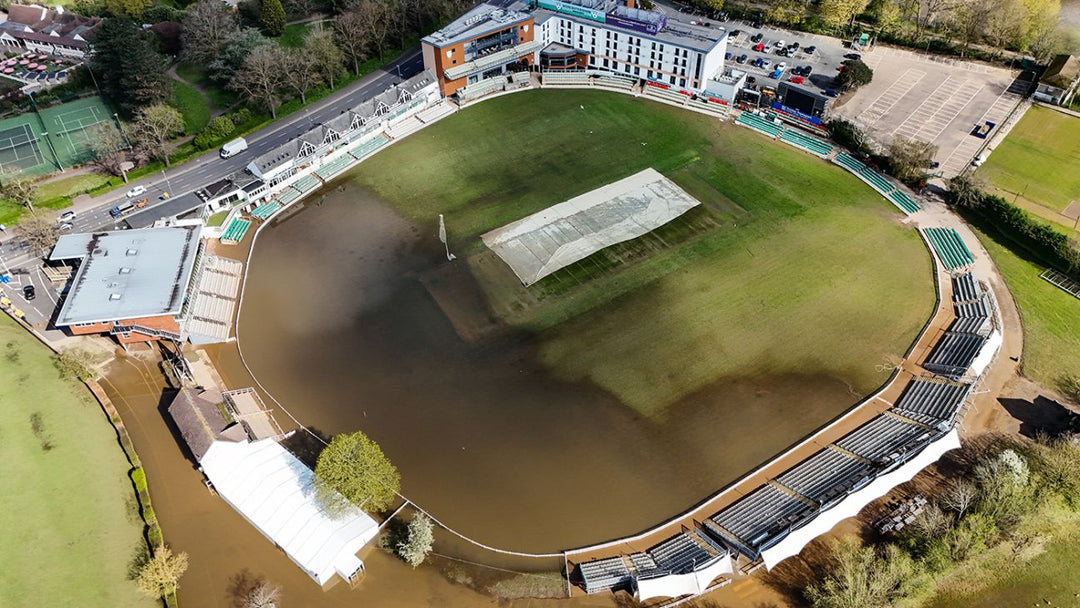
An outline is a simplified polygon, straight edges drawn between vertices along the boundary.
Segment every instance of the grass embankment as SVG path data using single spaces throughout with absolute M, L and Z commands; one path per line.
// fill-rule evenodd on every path
M 299 23 L 286 26 L 281 36 L 275 40 L 281 46 L 287 48 L 298 48 L 303 46 L 305 36 L 313 25 L 310 23 Z
M 1080 300 L 1039 277 L 1045 266 L 1022 254 L 1020 249 L 994 232 L 991 227 L 983 226 L 977 233 L 1005 280 L 1016 302 L 1022 317 L 1024 336 L 1023 374 L 1031 379 L 1054 387 L 1064 374 L 1080 374 Z
M 60 379 L 51 354 L 5 315 L 0 315 L 0 348 L 5 359 L 0 368 L 0 461 L 3 465 L 3 490 L 0 494 L 0 597 L 4 606 L 153 606 L 157 603 L 144 598 L 128 578 L 129 561 L 143 549 L 142 529 L 125 458 L 114 432 L 99 407 L 83 386 Z
M 1076 170 L 1080 162 L 1080 118 L 1038 106 L 1030 108 L 1001 144 L 997 146 L 984 165 L 978 170 L 977 175 L 992 184 L 992 192 L 1063 228 L 1073 229 L 1075 220 L 1061 214 L 1074 201 L 1080 201 L 1080 171 Z
M 210 120 L 210 109 L 205 98 L 194 88 L 178 81 L 173 81 L 173 89 L 171 101 L 171 105 L 181 112 L 183 117 L 185 134 L 193 135 L 203 129 Z
M 646 415 L 662 415 L 665 406 L 724 377 L 793 373 L 843 376 L 859 392 L 870 392 L 888 376 L 877 367 L 887 356 L 903 354 L 931 312 L 934 299 L 929 255 L 913 231 L 897 225 L 895 208 L 839 168 L 748 131 L 670 107 L 605 92 L 536 91 L 484 102 L 413 136 L 365 162 L 353 176 L 412 219 L 427 225 L 444 212 L 453 250 L 466 257 L 498 316 L 506 322 L 541 334 L 541 359 L 564 379 L 590 379 Z M 525 289 L 477 237 L 484 232 L 648 167 L 656 168 L 701 200 L 706 208 L 692 211 L 650 236 L 608 249 Z

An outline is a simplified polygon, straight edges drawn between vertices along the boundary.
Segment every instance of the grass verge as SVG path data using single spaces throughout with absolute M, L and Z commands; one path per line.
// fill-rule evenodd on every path
M 6 361 L 0 368 L 0 426 L 0 458 L 5 464 L 5 482 L 0 502 L 0 594 L 6 606 L 155 606 L 155 602 L 143 598 L 128 577 L 129 560 L 145 549 L 138 509 L 127 474 L 128 464 L 101 409 L 83 386 L 59 379 L 51 354 L 5 315 L 0 315 L 0 346 Z
M 904 353 L 931 312 L 934 299 L 929 255 L 914 232 L 897 224 L 894 207 L 839 168 L 753 133 L 692 113 L 608 92 L 530 91 L 487 101 L 406 139 L 362 164 L 352 176 L 415 221 L 428 225 L 444 212 L 454 251 L 466 256 L 496 315 L 506 323 L 540 334 L 540 358 L 562 378 L 595 382 L 644 415 L 656 416 L 684 396 L 726 377 L 818 372 L 845 378 L 859 392 L 868 393 L 888 377 L 879 367 L 885 358 Z M 687 214 L 654 234 L 601 252 L 525 290 L 482 244 L 479 234 L 648 167 L 656 168 L 703 202 L 704 209 Z

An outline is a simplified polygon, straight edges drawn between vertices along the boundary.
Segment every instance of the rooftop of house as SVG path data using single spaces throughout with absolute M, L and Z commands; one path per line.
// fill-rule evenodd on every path
M 1062 89 L 1067 89 L 1080 78 L 1080 58 L 1071 55 L 1063 54 L 1055 57 L 1041 77 L 1040 83 L 1050 85 Z

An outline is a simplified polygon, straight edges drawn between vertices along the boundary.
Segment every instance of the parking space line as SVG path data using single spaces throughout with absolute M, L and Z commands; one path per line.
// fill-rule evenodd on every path
M 950 74 L 934 90 L 893 132 L 894 135 L 898 134 L 911 138 L 915 137 L 926 122 L 940 109 L 956 90 L 958 85 Z
M 979 139 L 972 136 L 964 138 L 941 164 L 943 173 L 947 178 L 958 174 L 966 167 L 985 140 Z M 1011 81 L 976 123 L 981 124 L 987 120 L 1000 124 L 1021 97 L 1012 90 L 1013 86 Z
M 867 126 L 873 125 L 890 111 L 900 99 L 906 95 L 927 74 L 919 70 L 908 69 L 873 102 L 861 116 L 861 122 Z
M 934 142 L 956 118 L 975 98 L 984 87 L 980 82 L 966 81 L 960 89 L 956 91 L 949 101 L 940 108 L 928 122 L 924 124 L 916 135 L 917 139 L 928 142 Z

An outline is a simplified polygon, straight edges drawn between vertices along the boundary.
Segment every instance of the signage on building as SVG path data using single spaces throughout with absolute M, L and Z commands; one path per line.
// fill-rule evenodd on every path
M 603 23 L 605 23 L 605 15 L 603 11 L 584 7 L 572 3 L 556 0 L 538 0 L 537 5 L 542 8 L 569 15 Z
M 618 9 L 607 14 L 605 22 L 622 28 L 647 34 L 654 35 L 661 31 L 666 25 L 666 17 L 658 13 L 649 13 L 652 15 L 659 15 L 653 22 L 635 18 L 626 13 L 620 14 Z
M 775 100 L 772 105 L 773 109 L 782 112 L 800 120 L 819 126 L 821 125 L 821 119 L 805 113 L 798 109 L 787 106 Z

